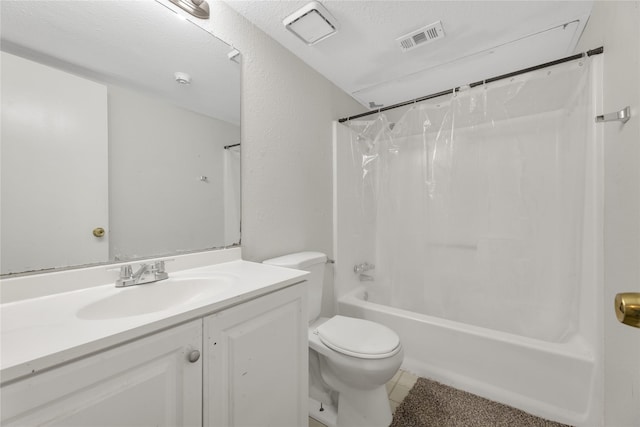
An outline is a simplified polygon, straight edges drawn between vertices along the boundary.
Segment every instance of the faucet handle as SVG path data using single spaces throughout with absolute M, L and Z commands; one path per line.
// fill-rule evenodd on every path
M 355 265 L 353 269 L 354 273 L 358 274 L 371 270 L 375 268 L 375 265 L 366 262 L 359 264 Z
M 131 278 L 133 275 L 132 265 L 128 264 L 120 267 L 120 278 Z
M 154 262 L 154 271 L 158 272 L 159 273 L 164 273 L 165 271 L 165 263 L 174 261 L 174 259 L 162 259 L 164 260 L 159 260 Z
M 115 285 L 117 287 L 123 287 L 128 286 L 129 283 L 133 281 L 133 273 L 132 266 L 129 264 L 123 265 L 119 268 L 120 273 Z
M 171 260 L 160 260 L 155 262 L 154 261 L 154 265 L 152 269 L 156 281 L 167 279 L 169 278 L 168 274 L 165 270 L 165 262 L 169 261 L 173 261 Z

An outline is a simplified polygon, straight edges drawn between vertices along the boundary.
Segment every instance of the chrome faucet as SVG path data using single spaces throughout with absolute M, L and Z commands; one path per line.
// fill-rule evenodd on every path
M 157 261 L 152 264 L 141 263 L 138 270 L 134 273 L 131 265 L 123 265 L 120 269 L 120 276 L 116 281 L 116 287 L 124 287 L 147 283 L 157 282 L 168 278 L 168 274 L 165 270 L 165 261 Z
M 359 264 L 355 265 L 353 269 L 354 273 L 358 274 L 371 270 L 375 268 L 375 265 L 366 262 Z
M 131 279 L 133 280 L 133 285 L 138 284 L 141 282 L 143 276 L 147 273 L 152 273 L 152 267 L 151 265 L 142 263 L 136 272 L 131 275 Z

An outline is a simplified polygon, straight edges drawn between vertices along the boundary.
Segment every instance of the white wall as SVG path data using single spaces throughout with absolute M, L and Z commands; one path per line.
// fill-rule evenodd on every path
M 239 128 L 235 125 L 185 110 L 156 99 L 114 86 L 109 86 L 109 157 L 110 259 L 124 260 L 138 257 L 224 246 L 224 178 L 223 147 L 238 140 Z M 201 180 L 200 176 L 207 176 L 206 182 Z M 138 111 L 146 111 L 142 116 Z
M 603 124 L 605 165 L 604 258 L 604 295 L 602 307 L 604 313 L 605 413 L 605 425 L 619 427 L 640 426 L 640 330 L 618 323 L 614 313 L 613 300 L 617 292 L 640 292 L 640 66 L 640 1 L 597 1 L 577 50 L 583 51 L 604 45 L 603 66 L 604 70 L 603 95 L 603 113 L 614 112 L 630 104 L 632 111 L 631 120 L 624 125 L 616 122 Z
M 295 251 L 316 250 L 332 255 L 332 141 L 331 120 L 362 111 L 360 105 L 220 0 L 210 2 L 211 18 L 206 21 L 190 18 L 242 52 L 242 125 L 242 242 L 244 259 L 256 261 Z
M 362 112 L 363 107 L 260 30 L 222 1 L 209 1 L 211 17 L 208 21 L 198 20 L 178 11 L 242 52 L 241 128 L 242 142 L 241 158 L 242 180 L 242 250 L 244 260 L 258 261 L 288 253 L 306 250 L 322 251 L 332 257 L 332 120 Z M 329 267 L 326 271 L 322 313 L 333 313 L 333 272 Z M 163 3 L 176 10 L 167 0 Z

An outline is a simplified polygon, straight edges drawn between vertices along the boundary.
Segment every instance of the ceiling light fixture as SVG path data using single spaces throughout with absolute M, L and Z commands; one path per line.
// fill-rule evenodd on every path
M 209 7 L 208 3 L 204 0 L 170 0 L 170 2 L 178 6 L 185 11 L 198 18 L 203 19 L 208 19 L 210 15 Z
M 312 45 L 331 36 L 338 31 L 338 25 L 337 21 L 327 10 L 323 5 L 315 1 L 306 5 L 283 20 L 284 27 L 290 31 L 308 45 Z

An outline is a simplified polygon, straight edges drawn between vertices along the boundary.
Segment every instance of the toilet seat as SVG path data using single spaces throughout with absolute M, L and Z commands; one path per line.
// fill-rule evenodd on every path
M 341 316 L 337 315 L 318 326 L 313 332 L 318 336 L 323 344 L 335 351 L 350 356 L 365 359 L 378 359 L 390 357 L 398 353 L 401 349 L 399 337 L 395 332 L 383 325 L 362 319 Z

